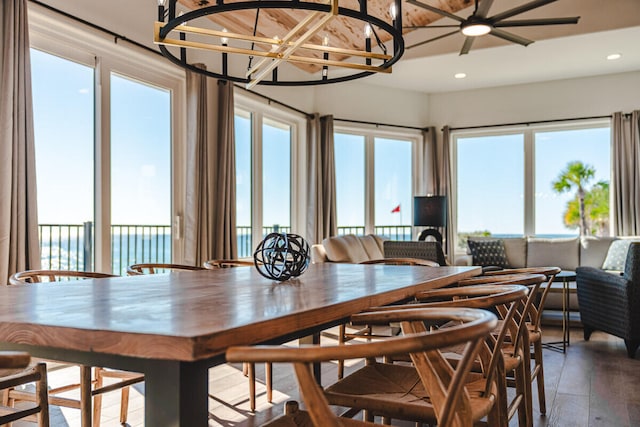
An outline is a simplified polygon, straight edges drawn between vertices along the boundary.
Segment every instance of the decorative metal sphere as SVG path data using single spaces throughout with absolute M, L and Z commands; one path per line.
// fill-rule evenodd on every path
M 302 274 L 308 267 L 310 260 L 310 249 L 308 244 L 300 235 L 285 233 L 270 233 L 263 239 L 257 247 L 254 253 L 254 262 L 256 267 L 260 274 L 267 278 L 279 281 L 284 281 Z

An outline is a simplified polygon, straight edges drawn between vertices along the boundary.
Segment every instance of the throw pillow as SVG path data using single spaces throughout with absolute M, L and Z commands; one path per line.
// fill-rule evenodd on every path
M 508 267 L 508 263 L 503 240 L 498 239 L 492 240 L 475 240 L 469 239 L 468 244 L 473 260 L 473 265 L 482 266 L 496 266 L 505 268 Z
M 602 270 L 608 270 L 623 271 L 625 266 L 626 259 L 630 244 L 634 241 L 630 239 L 619 239 L 613 241 L 610 245 L 604 262 L 602 266 Z

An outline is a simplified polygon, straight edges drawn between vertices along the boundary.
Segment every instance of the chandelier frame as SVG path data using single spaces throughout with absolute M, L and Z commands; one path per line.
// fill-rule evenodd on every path
M 360 9 L 352 9 L 339 6 L 337 0 L 332 0 L 328 3 L 314 3 L 302 0 L 254 0 L 229 3 L 219 0 L 215 3 L 180 15 L 176 14 L 177 0 L 169 0 L 168 9 L 164 5 L 167 0 L 158 0 L 158 20 L 154 27 L 154 42 L 159 45 L 161 53 L 172 62 L 182 67 L 207 76 L 245 84 L 249 89 L 257 84 L 271 86 L 304 86 L 345 82 L 365 77 L 377 73 L 390 73 L 393 65 L 398 61 L 404 52 L 404 43 L 402 32 L 401 0 L 391 0 L 397 13 L 390 23 L 368 13 L 366 0 L 360 0 Z M 303 10 L 311 12 L 281 39 L 202 28 L 187 24 L 193 20 L 211 15 L 242 10 L 256 10 L 258 14 L 260 9 L 286 9 Z M 317 36 L 334 17 L 342 16 L 357 20 L 369 27 L 383 53 L 371 52 L 371 33 L 366 36 L 363 50 L 316 44 L 309 41 L 313 36 Z M 323 66 L 319 78 L 315 73 L 313 79 L 285 80 L 278 79 L 278 66 L 285 62 L 296 62 Z M 221 72 L 199 68 L 187 60 L 187 53 L 191 48 L 221 53 Z M 249 68 L 245 75 L 231 75 L 228 70 L 228 55 L 244 55 L 248 57 L 261 57 L 259 63 Z M 393 55 L 386 54 L 386 48 L 379 39 L 376 28 L 390 34 L 393 48 Z M 329 77 L 328 67 L 354 70 L 351 74 Z M 299 49 L 323 52 L 322 58 L 296 55 Z M 251 48 L 228 46 L 228 39 L 251 42 Z M 187 40 L 187 35 L 196 35 L 202 38 L 211 38 L 212 42 Z M 329 59 L 329 55 L 349 56 L 348 60 Z M 179 54 L 172 52 L 167 46 L 179 47 Z M 364 59 L 364 63 L 356 62 L 352 58 Z M 172 38 L 170 34 L 178 32 L 178 38 Z M 258 49 L 256 45 L 272 48 Z M 270 72 L 272 78 L 266 79 Z

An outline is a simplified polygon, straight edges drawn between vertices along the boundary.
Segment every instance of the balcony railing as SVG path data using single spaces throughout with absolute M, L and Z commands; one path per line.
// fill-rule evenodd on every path
M 39 229 L 42 269 L 80 270 L 93 270 L 94 239 L 93 238 L 93 222 L 86 222 L 82 224 L 40 224 Z M 167 225 L 111 225 L 111 248 L 112 270 L 115 274 L 126 274 L 126 267 L 132 264 L 144 262 L 155 262 L 168 263 L 172 261 L 171 242 L 171 227 Z M 412 226 L 374 226 L 374 233 L 393 240 L 412 240 Z M 242 258 L 251 257 L 253 253 L 251 226 L 237 226 L 238 257 Z M 350 234 L 364 235 L 365 226 L 350 226 L 348 227 L 338 227 L 338 235 Z M 291 232 L 290 226 L 263 226 L 263 236 L 275 231 L 284 232 Z

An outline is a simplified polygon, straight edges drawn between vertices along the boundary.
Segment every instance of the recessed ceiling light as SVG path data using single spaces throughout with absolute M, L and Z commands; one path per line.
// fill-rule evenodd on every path
M 466 73 L 457 73 L 453 76 L 457 79 L 463 79 L 467 77 Z
M 616 60 L 621 58 L 623 56 L 619 53 L 613 53 L 615 54 L 611 54 L 606 57 L 607 60 Z

